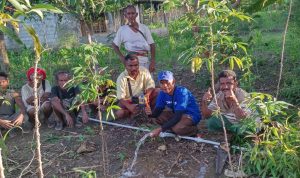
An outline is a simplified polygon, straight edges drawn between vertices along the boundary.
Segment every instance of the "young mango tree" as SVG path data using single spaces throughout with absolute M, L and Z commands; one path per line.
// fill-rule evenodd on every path
M 100 128 L 102 159 L 103 176 L 107 178 L 109 167 L 108 162 L 109 162 L 107 146 L 106 142 L 106 138 L 102 123 L 103 118 L 102 117 L 103 107 L 101 106 L 106 106 L 107 115 L 106 116 L 106 120 L 111 114 L 113 117 L 113 109 L 119 109 L 119 107 L 115 105 L 116 95 L 114 91 L 115 83 L 110 79 L 110 75 L 105 66 L 104 58 L 108 55 L 111 49 L 107 46 L 102 44 L 96 44 L 94 43 L 90 44 L 86 44 L 81 46 L 79 51 L 78 56 L 80 60 L 84 61 L 84 65 L 80 65 L 74 68 L 73 69 L 74 78 L 68 82 L 67 86 L 79 86 L 81 91 L 78 98 L 76 104 L 72 107 L 78 107 L 84 103 L 87 107 L 89 104 L 97 106 L 97 115 L 99 119 L 100 124 Z
M 184 5 L 190 4 L 192 10 L 189 11 L 180 18 L 180 22 L 187 24 L 184 29 L 180 29 L 181 34 L 182 33 L 194 31 L 194 41 L 192 41 L 192 47 L 184 51 L 179 57 L 180 60 L 191 62 L 193 67 L 193 72 L 198 72 L 204 64 L 206 65 L 211 77 L 211 86 L 215 97 L 216 97 L 215 82 L 214 80 L 215 76 L 215 69 L 217 65 L 222 65 L 231 69 L 237 67 L 250 73 L 250 68 L 252 64 L 251 60 L 248 55 L 246 48 L 247 44 L 241 41 L 237 38 L 235 33 L 233 33 L 232 28 L 236 20 L 241 21 L 249 21 L 252 19 L 245 14 L 231 7 L 231 2 L 226 0 L 219 1 L 215 0 L 199 0 L 195 6 L 195 1 L 190 1 Z M 227 135 L 223 119 L 219 110 L 216 113 L 222 122 L 227 151 L 231 168 L 233 170 L 228 142 Z
M 34 99 L 35 113 L 35 134 L 37 155 L 38 167 L 38 177 L 44 177 L 42 166 L 41 152 L 40 147 L 41 146 L 40 141 L 40 137 L 39 128 L 40 124 L 38 116 L 38 106 L 37 83 L 36 79 L 37 77 L 37 65 L 40 60 L 42 51 L 42 46 L 36 33 L 34 28 L 30 26 L 26 25 L 26 23 L 22 20 L 20 20 L 20 17 L 27 17 L 31 15 L 38 15 L 43 20 L 43 13 L 46 12 L 58 13 L 62 13 L 62 11 L 55 7 L 49 4 L 39 4 L 31 5 L 30 0 L 3 0 L 1 4 L 0 11 L 0 30 L 3 34 L 7 35 L 18 43 L 22 44 L 22 40 L 18 37 L 17 33 L 19 30 L 19 24 L 23 24 L 24 28 L 32 38 L 34 46 L 35 55 L 34 68 L 35 66 L 34 77 L 34 95 L 35 101 Z M 7 70 L 8 61 L 2 66 L 6 66 L 4 70 Z M 0 37 L 2 40 L 5 38 Z
M 259 93 L 252 93 L 251 100 L 249 106 L 253 112 L 249 117 L 242 121 L 242 129 L 247 132 L 246 138 L 250 138 L 252 142 L 246 142 L 244 146 L 246 149 L 244 156 L 247 166 L 245 166 L 245 170 L 248 175 L 254 174 L 260 177 L 300 177 L 300 167 L 299 169 L 300 161 L 300 133 L 299 129 L 300 109 L 286 102 L 277 100 L 273 97 L 271 95 Z M 259 118 L 260 122 L 256 122 Z

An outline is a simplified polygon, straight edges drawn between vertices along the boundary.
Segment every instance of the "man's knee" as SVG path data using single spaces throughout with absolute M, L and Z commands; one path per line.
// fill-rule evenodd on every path
M 50 102 L 46 102 L 42 104 L 42 107 L 43 111 L 50 111 L 52 108 L 52 106 Z
M 190 128 L 188 127 L 192 127 L 181 123 L 179 123 L 177 124 L 176 125 L 172 127 L 172 131 L 176 133 L 177 134 L 182 133 L 186 130 Z
M 172 111 L 164 111 L 157 117 L 156 122 L 157 124 L 162 125 L 173 117 L 173 115 L 174 115 Z
M 124 109 L 120 109 L 118 110 L 117 110 L 114 112 L 115 116 L 116 119 L 120 119 L 129 117 L 130 116 L 130 112 L 128 110 Z
M 182 124 L 179 124 L 175 125 L 173 128 L 172 126 L 172 130 L 175 134 L 180 135 L 185 135 L 189 136 L 194 135 L 196 134 L 198 129 L 197 130 L 197 126 L 193 125 L 186 125 Z
M 27 110 L 28 117 L 29 116 L 34 116 L 35 112 L 35 109 L 33 108 L 31 108 Z

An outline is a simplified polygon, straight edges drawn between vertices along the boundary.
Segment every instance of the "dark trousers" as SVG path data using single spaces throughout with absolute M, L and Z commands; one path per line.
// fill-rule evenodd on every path
M 198 129 L 196 125 L 194 124 L 192 119 L 191 116 L 184 114 L 181 118 L 179 122 L 170 129 L 175 133 L 175 134 L 185 136 L 192 136 L 196 134 L 197 134 Z M 163 111 L 160 115 L 156 120 L 156 123 L 160 125 L 162 125 L 167 122 L 171 119 L 173 118 L 174 114 L 172 111 Z

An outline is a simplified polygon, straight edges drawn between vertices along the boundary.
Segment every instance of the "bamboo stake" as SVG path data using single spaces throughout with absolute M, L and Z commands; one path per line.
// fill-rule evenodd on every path
M 0 178 L 5 178 L 4 171 L 4 169 L 2 159 L 2 150 L 0 147 Z
M 214 98 L 216 104 L 218 109 L 217 113 L 221 120 L 224 134 L 224 136 L 226 147 L 225 151 L 226 151 L 228 155 L 229 163 L 231 170 L 234 171 L 233 168 L 231 157 L 229 146 L 227 134 L 224 121 L 222 116 L 221 115 L 219 107 L 217 101 L 215 89 L 214 82 L 215 84 L 214 77 L 214 63 L 213 58 L 214 58 L 213 54 L 214 50 L 213 33 L 212 24 L 210 24 L 210 27 L 209 25 L 211 40 L 210 38 L 211 47 L 210 51 L 211 65 L 210 72 L 211 70 L 211 84 L 213 92 Z
M 281 53 L 280 68 L 279 78 L 277 86 L 276 98 L 278 98 L 280 87 L 280 85 L 282 77 L 283 68 L 284 56 L 285 48 L 286 36 L 288 28 L 290 18 L 292 7 L 292 0 L 290 0 L 289 9 L 287 20 L 286 22 L 285 29 L 283 36 L 282 50 Z
M 40 134 L 39 130 L 40 124 L 38 116 L 39 114 L 39 105 L 37 89 L 37 67 L 40 56 L 36 56 L 36 59 L 34 63 L 34 98 L 34 102 L 35 120 L 35 133 L 36 143 L 37 145 L 36 150 L 38 165 L 38 176 L 39 178 L 43 178 L 44 177 L 42 165 L 41 152 Z

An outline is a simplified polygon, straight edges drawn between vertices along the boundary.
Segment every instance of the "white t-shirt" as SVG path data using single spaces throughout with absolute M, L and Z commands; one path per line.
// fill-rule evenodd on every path
M 22 100 L 26 108 L 29 106 L 30 106 L 26 101 L 28 98 L 34 95 L 33 88 L 29 86 L 28 82 L 27 84 L 23 85 L 21 90 Z M 46 92 L 49 93 L 51 93 L 51 86 L 48 80 L 45 80 L 45 91 L 44 90 L 42 86 L 42 82 L 40 85 L 38 89 L 37 88 L 38 94 L 38 98 L 39 98 Z
M 154 41 L 151 35 L 151 33 L 149 29 L 146 25 L 142 24 L 139 23 L 139 30 L 143 33 L 146 38 L 146 40 L 140 32 L 134 32 L 128 25 L 124 25 L 120 27 L 113 41 L 113 43 L 119 47 L 120 47 L 122 43 L 124 43 L 125 49 L 128 51 L 141 51 L 147 50 L 145 51 L 150 51 L 150 47 L 149 45 L 154 43 Z

